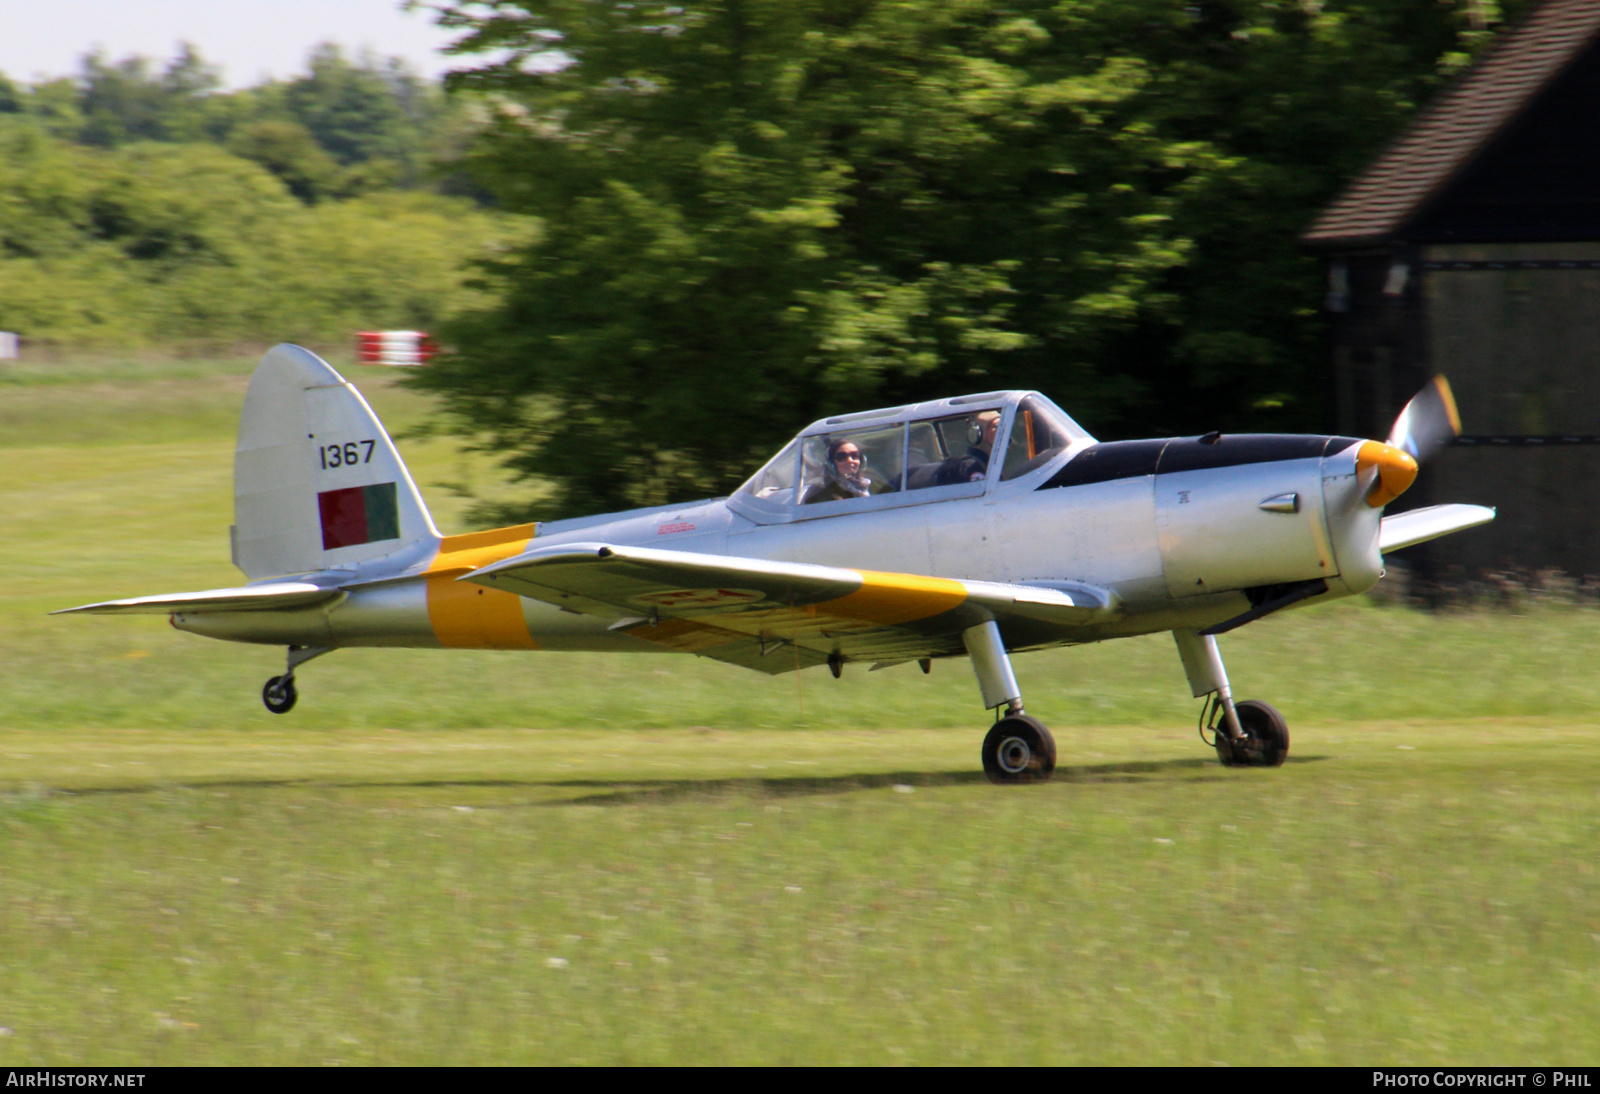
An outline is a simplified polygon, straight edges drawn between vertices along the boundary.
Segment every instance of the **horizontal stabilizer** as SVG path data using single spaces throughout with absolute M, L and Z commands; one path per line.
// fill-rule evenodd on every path
M 1380 551 L 1385 554 L 1452 533 L 1487 523 L 1496 518 L 1494 508 L 1460 503 L 1433 506 L 1384 517 L 1381 523 L 1379 542 Z
M 96 614 L 160 614 L 280 610 L 311 606 L 340 597 L 342 590 L 301 582 L 277 582 L 262 585 L 208 590 L 108 601 L 60 610 L 49 614 L 89 613 Z

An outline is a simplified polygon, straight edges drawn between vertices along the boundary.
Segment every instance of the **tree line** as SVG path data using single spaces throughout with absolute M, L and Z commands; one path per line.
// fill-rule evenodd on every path
M 473 129 L 472 108 L 392 59 L 348 58 L 333 44 L 312 51 L 305 75 L 224 92 L 219 72 L 188 45 L 162 67 L 141 56 L 111 62 L 98 52 L 84 57 L 79 74 L 25 85 L 0 75 L 0 327 L 43 343 L 98 345 L 279 340 L 342 341 L 361 326 L 431 326 L 473 298 L 464 264 L 490 247 L 526 240 L 531 227 L 485 207 L 487 195 L 453 166 Z

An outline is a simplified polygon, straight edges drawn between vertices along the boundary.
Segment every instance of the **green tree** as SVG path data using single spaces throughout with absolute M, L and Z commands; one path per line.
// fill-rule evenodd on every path
M 220 72 L 186 42 L 164 66 L 141 55 L 110 61 L 100 50 L 82 57 L 79 77 L 45 81 L 32 88 L 19 87 L 0 76 L 0 114 L 23 114 L 51 135 L 109 149 L 140 141 L 218 144 L 273 171 L 304 202 L 390 190 L 425 188 L 471 196 L 482 204 L 488 195 L 450 167 L 475 125 L 468 104 L 448 102 L 439 86 L 412 74 L 400 59 L 364 56 L 353 62 L 335 45 L 324 43 L 310 53 L 307 75 L 233 91 L 220 90 Z
M 13 114 L 20 113 L 23 108 L 23 100 L 21 92 L 15 83 L 1 72 L 0 75 L 0 114 Z
M 33 339 L 76 345 L 271 342 L 283 339 L 343 343 L 361 327 L 426 327 L 480 297 L 465 282 L 464 264 L 495 246 L 520 242 L 528 229 L 465 201 L 426 193 L 383 193 L 307 206 L 293 197 L 282 180 L 260 165 L 211 145 L 138 142 L 107 150 L 54 139 L 28 118 L 0 117 L 0 329 L 20 331 Z
M 83 149 L 51 137 L 29 122 L 11 117 L 0 120 L 0 258 L 48 258 L 70 252 L 92 234 L 92 197 L 103 169 L 95 156 Z
M 79 104 L 80 90 L 76 82 L 67 76 L 32 85 L 23 100 L 23 113 L 50 135 L 76 141 L 83 130 L 84 118 Z
M 421 169 L 426 130 L 435 105 L 429 89 L 396 58 L 381 63 L 369 56 L 357 64 L 346 58 L 338 46 L 325 42 L 311 53 L 308 74 L 288 83 L 283 98 L 288 111 L 315 136 L 319 144 L 340 164 L 349 165 L 382 160 L 396 164 L 409 179 Z
M 182 42 L 178 55 L 158 74 L 149 58 L 133 56 L 109 63 L 99 51 L 84 56 L 82 64 L 80 108 L 85 120 L 79 137 L 87 143 L 109 146 L 140 140 L 191 140 L 201 135 L 205 101 L 221 84 L 218 69 L 205 63 L 194 46 Z
M 1500 17 L 1485 0 L 1198 0 L 714 0 L 690 5 L 606 0 L 499 0 L 449 7 L 443 22 L 466 31 L 461 52 L 499 52 L 504 59 L 456 74 L 451 85 L 501 104 L 468 161 L 505 208 L 540 219 L 539 241 L 483 267 L 497 302 L 449 329 L 458 351 L 418 380 L 444 394 L 461 428 L 488 436 L 520 472 L 558 485 L 552 508 L 595 510 L 728 490 L 796 426 L 822 413 L 1003 385 L 1041 387 L 1103 435 L 1250 426 L 1320 426 L 1316 265 L 1295 248 L 1295 232 Z
M 260 164 L 282 181 L 296 197 L 308 204 L 337 192 L 341 173 L 339 165 L 323 150 L 309 130 L 297 122 L 266 119 L 241 125 L 233 129 L 227 141 L 227 149 L 234 154 Z

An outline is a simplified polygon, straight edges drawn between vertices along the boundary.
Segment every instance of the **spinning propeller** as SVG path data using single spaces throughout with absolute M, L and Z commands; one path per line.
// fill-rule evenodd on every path
M 1460 418 L 1448 381 L 1440 374 L 1408 402 L 1396 419 L 1386 442 L 1365 441 L 1357 454 L 1358 472 L 1364 472 L 1370 467 L 1376 469 L 1375 481 L 1366 496 L 1367 505 L 1378 509 L 1403 493 L 1414 481 L 1420 464 L 1430 459 L 1450 444 L 1461 432 Z
M 1394 423 L 1387 443 L 1404 450 L 1420 463 L 1426 462 L 1460 435 L 1462 427 L 1451 389 L 1444 376 L 1438 375 L 1404 407 Z

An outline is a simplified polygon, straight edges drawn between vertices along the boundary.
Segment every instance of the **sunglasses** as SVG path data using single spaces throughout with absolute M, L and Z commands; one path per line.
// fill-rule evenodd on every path
M 851 459 L 859 461 L 863 458 L 860 452 L 846 452 L 842 451 L 835 454 L 834 458 L 834 462 L 841 462 Z

